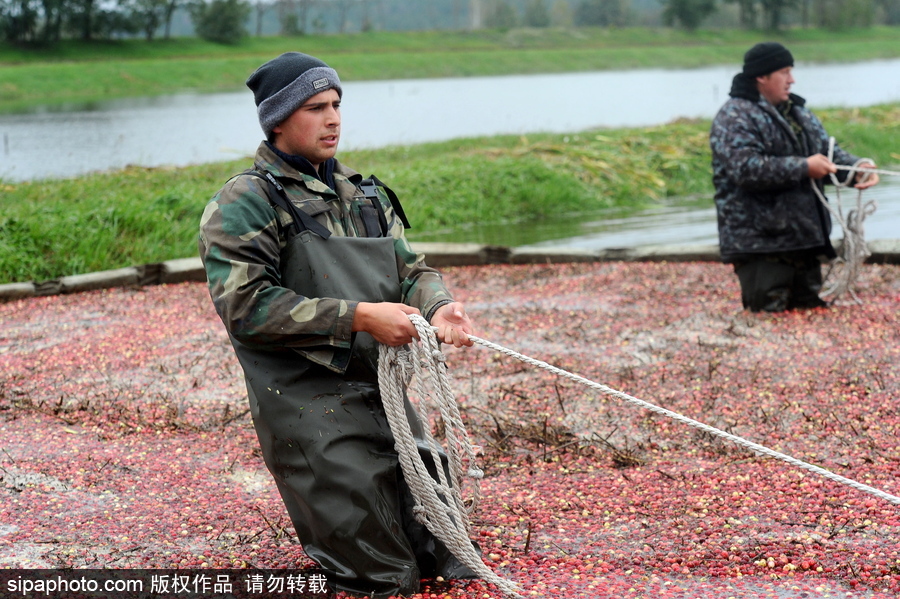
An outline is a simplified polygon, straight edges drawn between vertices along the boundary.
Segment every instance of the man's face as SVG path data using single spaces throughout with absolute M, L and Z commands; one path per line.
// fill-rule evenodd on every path
M 757 83 L 757 87 L 761 95 L 768 100 L 770 104 L 777 105 L 788 100 L 791 86 L 795 81 L 792 75 L 792 67 L 786 67 L 784 68 L 756 78 Z
M 286 153 L 305 157 L 315 168 L 336 154 L 340 135 L 340 98 L 336 90 L 330 89 L 312 96 L 286 119 L 272 130 L 274 146 Z

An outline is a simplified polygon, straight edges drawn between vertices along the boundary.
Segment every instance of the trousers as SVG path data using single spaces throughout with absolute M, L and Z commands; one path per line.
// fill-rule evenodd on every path
M 740 282 L 742 302 L 744 308 L 754 312 L 778 312 L 788 310 L 822 307 L 828 304 L 819 297 L 823 282 L 820 262 L 815 256 L 794 256 L 783 254 L 762 256 L 734 263 L 734 270 Z

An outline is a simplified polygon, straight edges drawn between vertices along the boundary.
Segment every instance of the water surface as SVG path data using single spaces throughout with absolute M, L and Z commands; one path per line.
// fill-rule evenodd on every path
M 517 223 L 498 223 L 487 225 L 468 225 L 455 230 L 417 237 L 414 230 L 410 232 L 410 239 L 422 241 L 469 242 L 507 246 L 550 249 L 566 247 L 592 251 L 609 249 L 671 244 L 718 244 L 716 214 L 711 197 L 706 203 L 695 200 L 680 204 L 676 201 L 670 204 L 638 212 L 613 211 L 609 210 L 575 215 L 567 214 L 539 222 Z M 900 239 L 900 177 L 884 177 L 879 185 L 863 192 L 863 202 L 874 200 L 877 205 L 876 212 L 864 221 L 865 238 L 869 241 L 879 239 Z M 855 190 L 843 189 L 839 197 L 832 188 L 828 194 L 834 206 L 839 201 L 845 215 L 856 207 L 858 195 Z M 832 237 L 838 239 L 844 235 L 836 222 Z
M 539 75 L 353 82 L 344 85 L 342 149 L 350 150 L 438 141 L 463 137 L 541 132 L 574 132 L 597 127 L 643 126 L 666 123 L 678 118 L 711 118 L 726 99 L 737 65 L 691 69 L 656 69 Z M 0 115 L 0 178 L 13 181 L 72 176 L 133 165 L 150 166 L 180 166 L 227 160 L 252 155 L 262 137 L 250 91 L 203 95 L 195 94 L 111 101 L 93 105 L 49 109 L 38 107 L 25 114 Z M 812 107 L 861 106 L 900 101 L 900 59 L 836 65 L 796 65 L 794 91 L 808 98 Z

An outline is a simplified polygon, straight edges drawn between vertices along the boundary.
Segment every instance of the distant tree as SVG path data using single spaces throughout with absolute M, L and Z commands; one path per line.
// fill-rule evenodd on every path
M 757 25 L 758 10 L 757 9 L 758 5 L 757 0 L 724 0 L 726 3 L 738 5 L 739 15 L 739 21 L 742 28 L 747 29 L 754 29 Z
M 175 12 L 182 4 L 182 0 L 166 0 L 166 5 L 163 18 L 164 30 L 163 34 L 165 40 L 171 38 L 171 30 L 172 20 Z
M 298 9 L 298 15 L 301 32 L 302 34 L 306 34 L 308 30 L 307 26 L 311 5 L 314 0 L 296 0 Z
M 563 27 L 570 27 L 573 23 L 573 13 L 570 5 L 567 0 L 555 0 L 550 9 L 550 18 L 552 26 Z
M 92 23 L 92 37 L 98 39 L 112 39 L 122 35 L 132 36 L 142 32 L 144 26 L 141 20 L 124 5 L 117 8 L 101 8 L 95 12 Z
M 372 13 L 369 0 L 360 0 L 363 13 L 360 29 L 363 32 L 369 32 L 375 30 L 376 26 Z
M 163 24 L 166 13 L 168 2 L 167 0 L 125 0 L 121 5 L 122 8 L 130 18 L 132 22 L 132 28 L 137 32 L 141 32 L 146 40 L 149 41 L 153 39 L 160 26 Z
M 797 6 L 797 0 L 760 0 L 765 28 L 771 31 L 776 31 L 781 28 L 784 15 L 789 9 Z
M 296 13 L 291 12 L 291 13 L 282 14 L 279 18 L 280 34 L 283 36 L 297 36 L 302 34 L 302 29 L 299 24 L 299 19 Z
M 46 42 L 51 42 L 58 41 L 62 36 L 63 23 L 65 15 L 67 11 L 66 4 L 66 0 L 41 0 L 41 4 L 43 12 L 43 24 L 40 36 L 41 41 Z
M 874 19 L 875 5 L 871 0 L 816 0 L 814 8 L 814 12 L 816 16 L 816 26 L 833 30 L 838 30 L 853 27 L 870 27 Z
M 625 26 L 627 19 L 627 7 L 626 0 L 582 0 L 575 10 L 575 25 L 582 26 L 617 27 Z
M 668 25 L 677 25 L 689 31 L 693 31 L 697 29 L 704 19 L 711 15 L 716 9 L 715 0 L 664 0 L 665 7 L 662 14 L 663 22 Z
M 550 24 L 550 15 L 544 0 L 531 0 L 526 4 L 523 20 L 525 26 L 538 28 L 547 28 Z
M 257 0 L 253 6 L 253 11 L 256 25 L 255 30 L 255 37 L 262 37 L 263 23 L 263 19 L 268 8 L 268 4 L 263 1 L 265 0 Z
M 70 0 L 65 6 L 66 10 L 64 11 L 66 27 L 74 36 L 84 41 L 88 41 L 94 38 L 95 19 L 97 10 L 97 6 L 96 0 Z
M 515 11 L 509 3 L 505 0 L 488 0 L 488 4 L 486 12 L 484 16 L 484 26 L 491 29 L 499 29 L 504 30 L 516 27 L 518 23 L 518 19 Z
M 297 30 L 298 21 L 295 14 L 293 0 L 277 0 L 276 4 L 278 17 L 278 21 L 281 35 L 294 35 Z
M 307 25 L 309 9 L 311 0 L 277 0 L 278 14 L 278 18 L 282 35 L 294 36 L 295 35 L 305 35 L 307 32 Z
M 883 22 L 887 25 L 900 25 L 900 0 L 876 0 L 876 4 L 883 14 Z
M 202 0 L 195 0 L 190 7 L 191 18 L 196 34 L 204 39 L 223 44 L 235 44 L 247 35 L 245 23 L 250 13 L 251 7 L 243 0 L 212 0 L 208 4 Z
M 810 26 L 810 8 L 811 0 L 798 0 L 799 7 L 800 21 L 801 27 L 805 29 Z
M 39 18 L 39 8 L 37 3 L 29 0 L 0 0 L 0 29 L 3 39 L 13 42 L 23 42 L 35 40 L 38 34 Z
M 350 4 L 352 0 L 330 0 L 336 4 L 338 12 L 338 29 L 339 33 L 345 33 L 348 25 L 348 16 L 350 8 Z
M 137 0 L 75 0 L 0 0 L 0 37 L 9 41 L 24 42 L 55 43 L 65 36 L 84 40 L 107 39 L 122 35 L 133 35 L 150 26 L 144 24 L 138 10 Z

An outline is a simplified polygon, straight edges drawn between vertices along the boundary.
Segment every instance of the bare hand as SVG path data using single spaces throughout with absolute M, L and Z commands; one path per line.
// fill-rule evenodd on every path
M 414 339 L 418 339 L 418 333 L 408 315 L 413 314 L 420 314 L 419 310 L 413 307 L 398 303 L 375 303 L 361 302 L 357 304 L 352 325 L 352 331 L 368 332 L 376 341 L 394 347 L 410 343 Z
M 471 346 L 475 343 L 467 336 L 473 332 L 471 320 L 466 313 L 462 303 L 454 302 L 442 306 L 435 312 L 431 319 L 431 324 L 438 328 L 437 336 L 438 340 L 458 347 Z
M 837 173 L 837 166 L 825 156 L 821 154 L 815 154 L 807 158 L 808 172 L 808 176 L 813 179 L 819 179 L 828 174 Z
M 866 189 L 879 183 L 879 177 L 877 173 L 856 172 L 854 187 L 860 190 Z M 876 165 L 871 162 L 865 162 L 858 165 L 858 168 L 863 169 L 868 169 L 866 168 L 874 169 Z

